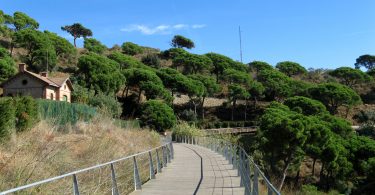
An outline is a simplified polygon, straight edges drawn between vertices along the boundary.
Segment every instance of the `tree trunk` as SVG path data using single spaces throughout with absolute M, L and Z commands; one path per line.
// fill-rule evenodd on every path
M 206 119 L 205 118 L 204 107 L 205 97 L 203 97 L 201 105 L 201 110 L 202 114 L 201 112 L 202 116 L 202 120 Z
M 236 100 L 233 100 L 232 108 L 231 117 L 231 121 L 235 120 L 234 119 L 234 111 L 236 104 Z
M 321 169 L 319 179 L 321 183 L 323 177 L 324 171 L 325 163 L 323 163 Z
M 312 172 L 312 176 L 316 175 L 315 174 L 315 168 L 316 158 L 313 159 Z
M 281 191 L 282 188 L 286 177 L 288 166 L 289 168 L 289 163 L 288 161 L 284 167 L 282 174 L 282 178 L 279 185 L 278 190 L 279 191 Z
M 142 92 L 140 89 L 139 93 L 137 102 L 138 102 L 139 105 L 140 101 Z
M 253 105 L 255 111 L 257 105 L 257 101 L 258 101 L 256 97 L 254 97 L 254 104 Z
M 350 107 L 348 105 L 346 108 L 346 113 L 345 118 L 347 119 L 350 111 Z
M 78 38 L 74 36 L 74 46 L 76 49 L 76 39 Z
M 216 73 L 216 83 L 219 83 L 219 73 Z
M 300 168 L 297 172 L 295 179 L 295 186 L 297 186 L 299 182 L 300 172 Z
M 249 100 L 245 99 L 245 107 L 244 118 L 246 122 L 247 120 L 247 111 L 248 101 Z
M 128 93 L 127 94 L 128 90 L 128 86 L 127 86 L 125 87 L 124 88 L 124 89 L 122 93 L 122 96 L 123 98 L 126 92 L 126 96 L 124 97 L 127 97 Z

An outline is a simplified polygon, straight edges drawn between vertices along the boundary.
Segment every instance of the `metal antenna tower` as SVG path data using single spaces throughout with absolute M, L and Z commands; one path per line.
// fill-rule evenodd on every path
M 239 25 L 239 34 L 240 48 L 240 59 L 241 63 L 243 63 L 242 48 L 242 39 L 241 32 L 241 28 Z

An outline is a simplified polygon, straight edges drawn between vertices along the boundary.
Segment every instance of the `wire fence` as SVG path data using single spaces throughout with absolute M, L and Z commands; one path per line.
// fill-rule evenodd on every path
M 210 137 L 201 137 L 179 136 L 173 136 L 173 141 L 177 142 L 198 145 L 204 147 L 211 149 L 211 150 L 221 154 L 238 170 L 238 175 L 241 179 L 241 187 L 245 187 L 245 195 L 256 195 L 260 194 L 259 187 L 260 183 L 266 186 L 268 195 L 282 195 L 272 184 L 267 178 L 257 165 L 242 147 L 238 146 L 227 141 Z
M 119 159 L 90 167 L 40 181 L 1 192 L 0 195 L 11 194 L 62 194 L 72 194 L 76 195 L 85 194 L 109 194 L 113 195 L 128 194 L 135 190 L 141 189 L 143 184 L 151 179 L 155 179 L 155 174 L 160 173 L 174 157 L 174 152 L 172 142 L 168 142 L 156 148 Z

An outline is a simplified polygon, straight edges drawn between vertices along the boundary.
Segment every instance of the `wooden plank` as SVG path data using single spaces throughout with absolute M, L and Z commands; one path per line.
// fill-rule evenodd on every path
M 162 173 L 156 175 L 156 179 L 150 181 L 143 185 L 141 190 L 133 192 L 132 195 L 174 195 L 209 194 L 244 194 L 244 188 L 240 186 L 240 177 L 237 176 L 237 170 L 233 168 L 223 156 L 203 147 L 193 145 L 174 143 L 175 157 L 172 162 L 165 168 L 164 168 Z

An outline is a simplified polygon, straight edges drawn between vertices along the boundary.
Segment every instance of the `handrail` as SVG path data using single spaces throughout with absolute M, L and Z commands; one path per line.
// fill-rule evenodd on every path
M 260 176 L 265 182 L 268 191 L 268 195 L 282 195 L 272 184 L 260 169 L 258 165 L 255 163 L 250 155 L 248 155 L 244 148 L 236 144 L 233 144 L 225 140 L 208 137 L 204 136 L 200 137 L 196 136 L 182 136 L 174 135 L 174 140 L 177 142 L 199 145 L 205 147 L 222 154 L 235 168 L 238 168 L 238 174 L 241 178 L 241 186 L 245 186 L 245 195 L 258 195 L 258 176 Z M 251 174 L 251 166 L 254 168 Z M 253 188 L 250 186 L 253 185 Z
M 11 189 L 1 192 L 0 191 L 0 195 L 3 195 L 23 190 L 44 184 L 71 176 L 73 177 L 73 185 L 75 189 L 73 189 L 73 194 L 75 195 L 79 194 L 77 180 L 76 175 L 81 173 L 100 168 L 110 165 L 114 176 L 114 171 L 113 166 L 115 163 L 133 158 L 134 169 L 137 167 L 136 161 L 136 157 L 145 154 L 149 153 L 150 162 L 150 175 L 150 179 L 154 179 L 154 176 L 151 176 L 155 173 L 151 169 L 155 169 L 153 167 L 151 154 L 152 150 L 157 152 L 158 149 L 162 149 L 162 159 L 163 163 L 160 163 L 159 155 L 157 153 L 157 157 L 158 165 L 157 172 L 161 172 L 162 164 L 166 164 L 170 162 L 170 159 L 173 159 L 174 153 L 172 142 L 169 142 L 159 146 L 146 151 L 141 152 L 128 156 L 111 161 L 100 164 L 86 168 L 67 173 L 62 175 L 50 178 L 29 184 Z M 137 191 L 137 184 L 139 187 L 139 181 L 135 181 L 136 189 Z M 134 170 L 134 174 L 138 173 L 138 170 Z M 116 178 L 111 178 L 114 179 Z

